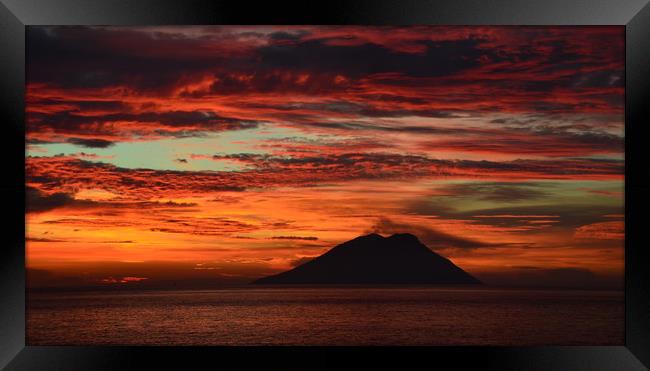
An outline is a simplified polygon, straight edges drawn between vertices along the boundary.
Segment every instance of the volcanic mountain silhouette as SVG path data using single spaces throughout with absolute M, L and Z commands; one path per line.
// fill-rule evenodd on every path
M 256 284 L 480 284 L 481 282 L 467 273 L 447 259 L 435 253 L 419 241 L 417 237 L 411 234 L 403 233 L 386 237 L 376 234 L 361 236 L 336 246 L 319 257 L 285 272 L 261 278 L 252 283 Z

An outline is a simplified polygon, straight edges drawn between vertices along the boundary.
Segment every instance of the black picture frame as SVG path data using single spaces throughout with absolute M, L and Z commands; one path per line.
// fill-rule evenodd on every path
M 504 370 L 641 370 L 650 367 L 650 294 L 648 256 L 650 218 L 647 217 L 650 176 L 644 165 L 650 121 L 650 77 L 646 73 L 650 64 L 650 6 L 647 0 L 549 0 L 543 1 L 483 0 L 374 0 L 303 2 L 194 1 L 148 0 L 0 0 L 0 69 L 2 128 L 0 149 L 6 173 L 1 178 L 4 242 L 0 248 L 0 366 L 10 370 L 185 369 L 204 368 L 245 368 L 302 369 L 351 367 L 367 369 L 374 367 L 405 369 L 420 367 L 437 368 L 443 364 L 454 369 L 473 368 Z M 625 273 L 626 326 L 625 346 L 549 347 L 363 347 L 357 348 L 329 347 L 325 348 L 257 347 L 41 347 L 25 346 L 25 182 L 25 136 L 24 113 L 25 71 L 25 26 L 30 25 L 155 25 L 160 24 L 349 24 L 382 25 L 390 24 L 503 25 L 624 25 L 626 30 L 625 208 L 626 212 Z

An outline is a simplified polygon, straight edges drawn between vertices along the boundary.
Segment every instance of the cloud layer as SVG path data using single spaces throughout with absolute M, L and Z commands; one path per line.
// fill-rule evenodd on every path
M 624 27 L 365 27 L 349 26 L 70 27 L 30 26 L 27 30 L 27 156 L 26 160 L 28 265 L 46 277 L 74 277 L 92 270 L 93 284 L 134 285 L 173 280 L 247 280 L 294 266 L 368 230 L 385 234 L 409 232 L 472 273 L 492 277 L 499 283 L 511 281 L 566 283 L 578 279 L 596 286 L 622 275 L 624 140 Z

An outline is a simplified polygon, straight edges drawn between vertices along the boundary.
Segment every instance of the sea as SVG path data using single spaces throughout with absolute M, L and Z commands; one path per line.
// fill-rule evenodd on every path
M 576 345 L 624 345 L 624 292 L 618 291 L 542 290 L 478 287 L 254 287 L 248 286 L 214 290 L 29 292 L 27 298 L 26 340 L 28 345 L 303 345 L 346 346 L 372 345 L 437 346 L 470 345 L 493 346 Z

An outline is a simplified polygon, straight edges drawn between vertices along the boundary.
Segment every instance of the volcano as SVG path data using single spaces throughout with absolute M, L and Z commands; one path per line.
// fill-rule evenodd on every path
M 310 261 L 282 273 L 261 278 L 252 283 L 257 284 L 480 284 L 481 282 L 457 266 L 449 260 L 437 254 L 420 242 L 416 236 L 407 233 L 395 234 L 387 238 L 375 233 L 361 236 L 336 246 L 320 256 Z

